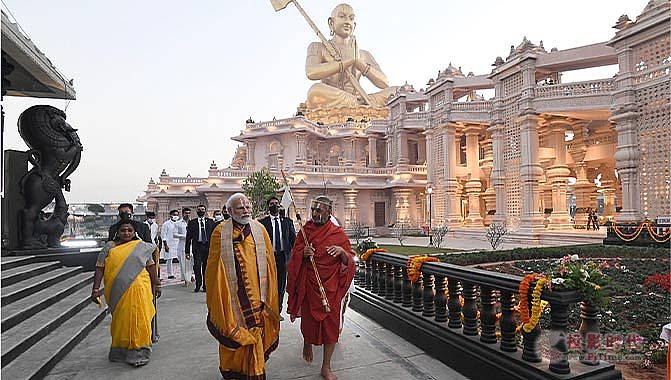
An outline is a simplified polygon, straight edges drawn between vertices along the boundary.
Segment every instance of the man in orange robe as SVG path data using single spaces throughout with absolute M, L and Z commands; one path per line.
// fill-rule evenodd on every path
M 322 377 L 328 380 L 337 379 L 330 368 L 330 361 L 339 337 L 342 301 L 348 290 L 355 274 L 354 254 L 349 241 L 342 228 L 329 221 L 333 203 L 326 197 L 320 196 L 312 203 L 311 210 L 312 220 L 307 222 L 297 235 L 288 267 L 288 280 L 287 284 L 288 300 L 288 312 L 293 323 L 296 317 L 301 317 L 301 331 L 304 338 L 303 356 L 306 361 L 311 362 L 313 357 L 312 345 L 325 345 L 321 373 Z M 330 311 L 325 310 L 323 295 L 325 295 Z M 316 274 L 311 261 L 312 256 L 317 269 Z M 320 281 L 323 287 L 323 294 L 319 285 Z
M 266 380 L 265 362 L 273 350 L 277 347 L 279 335 L 279 312 L 276 267 L 271 243 L 264 226 L 251 218 L 251 204 L 244 194 L 236 193 L 226 202 L 232 218 L 221 223 L 214 229 L 210 241 L 210 253 L 205 273 L 206 301 L 208 307 L 207 326 L 210 332 L 219 343 L 220 371 L 224 379 Z

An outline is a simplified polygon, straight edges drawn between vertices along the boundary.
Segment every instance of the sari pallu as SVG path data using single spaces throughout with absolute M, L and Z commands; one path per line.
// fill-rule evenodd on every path
M 151 355 L 151 321 L 155 313 L 150 276 L 145 266 L 155 264 L 152 255 L 157 248 L 152 244 L 138 240 L 134 240 L 101 252 L 97 265 L 104 266 L 104 294 L 112 317 L 111 328 L 112 342 L 109 354 L 109 360 L 125 362 L 134 365 L 146 364 Z

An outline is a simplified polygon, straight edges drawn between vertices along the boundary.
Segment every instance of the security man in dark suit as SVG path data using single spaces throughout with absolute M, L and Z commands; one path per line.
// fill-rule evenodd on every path
M 273 246 L 277 271 L 280 311 L 281 313 L 283 300 L 286 287 L 286 283 L 287 275 L 286 266 L 290 258 L 291 251 L 295 242 L 296 234 L 293 222 L 290 218 L 281 217 L 279 213 L 280 202 L 278 198 L 273 196 L 268 199 L 267 204 L 270 215 L 263 218 L 259 221 L 264 225 L 268 233 Z M 282 315 L 279 320 L 283 320 Z
M 214 221 L 206 216 L 206 207 L 202 204 L 197 206 L 196 211 L 197 217 L 188 221 L 185 246 L 185 255 L 188 260 L 190 257 L 190 252 L 193 252 L 193 268 L 196 281 L 194 292 L 199 292 L 202 284 L 202 291 L 206 292 L 204 277 L 208 258 L 210 237 L 215 225 Z
M 129 203 L 121 203 L 118 207 L 120 221 L 116 223 L 110 226 L 108 232 L 108 237 L 106 241 L 111 241 L 115 239 L 118 231 L 119 224 L 121 220 L 128 219 L 132 219 L 133 213 L 133 205 Z M 135 227 L 136 233 L 140 239 L 144 241 L 149 243 L 153 243 L 151 237 L 151 233 L 149 229 L 148 225 L 138 221 L 132 220 Z

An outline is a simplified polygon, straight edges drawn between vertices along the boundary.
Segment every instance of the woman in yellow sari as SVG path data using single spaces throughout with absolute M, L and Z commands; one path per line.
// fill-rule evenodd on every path
M 151 356 L 152 334 L 151 322 L 155 312 L 153 296 L 160 297 L 161 292 L 154 259 L 155 245 L 141 241 L 136 237 L 135 226 L 132 221 L 122 221 L 118 229 L 117 238 L 103 247 L 97 261 L 91 298 L 95 302 L 99 303 L 101 280 L 104 280 L 104 294 L 112 317 L 111 328 L 112 342 L 109 354 L 109 361 L 124 362 L 136 366 L 147 364 Z

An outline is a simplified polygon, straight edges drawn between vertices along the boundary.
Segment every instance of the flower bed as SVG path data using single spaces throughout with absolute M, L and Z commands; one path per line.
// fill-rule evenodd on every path
M 599 314 L 601 334 L 612 342 L 602 342 L 602 345 L 610 343 L 626 346 L 628 337 L 635 333 L 640 335 L 644 340 L 637 349 L 618 351 L 618 357 L 626 358 L 622 365 L 628 364 L 640 368 L 663 367 L 667 346 L 659 337 L 662 326 L 668 322 L 668 317 L 671 313 L 669 294 L 671 277 L 668 273 L 669 261 L 667 253 L 666 258 L 632 258 L 592 259 L 610 281 L 606 294 L 605 305 Z M 555 264 L 557 260 L 535 259 L 478 266 L 484 269 L 518 275 L 533 273 L 546 273 Z M 569 313 L 569 331 L 577 331 L 580 321 L 578 304 Z M 543 329 L 549 328 L 549 309 L 545 309 L 540 322 Z M 640 254 L 640 249 L 635 248 L 634 254 Z M 616 340 L 618 336 L 622 337 L 622 341 Z

